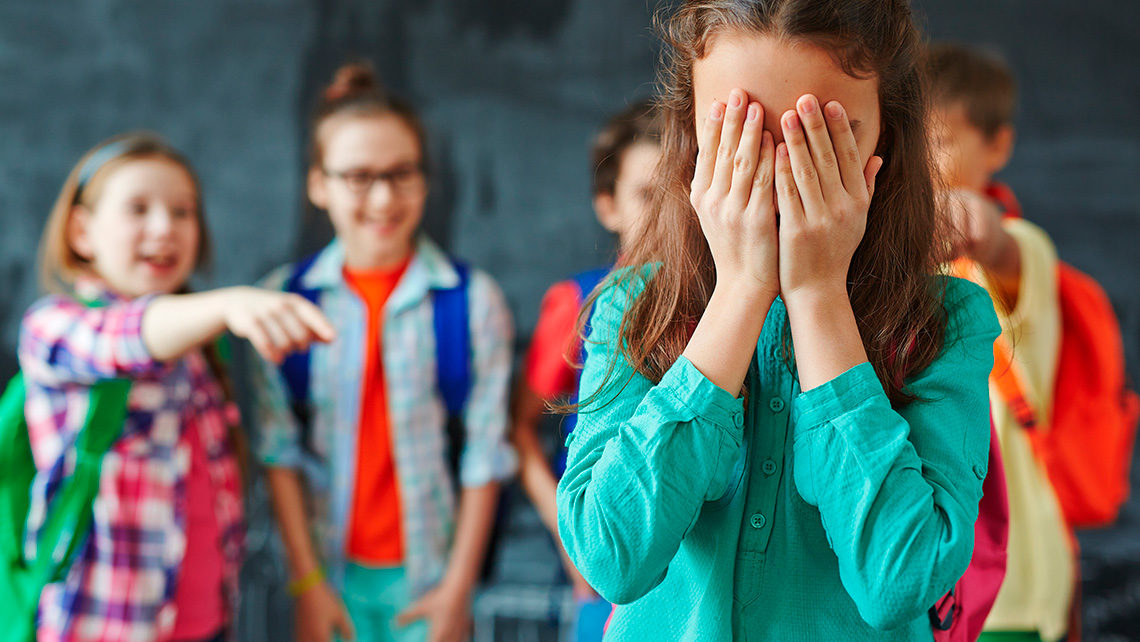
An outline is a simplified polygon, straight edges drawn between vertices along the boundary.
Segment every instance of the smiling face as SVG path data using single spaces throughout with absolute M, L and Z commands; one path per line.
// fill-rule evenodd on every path
M 693 98 L 698 131 L 714 100 L 726 103 L 731 89 L 738 88 L 746 92 L 749 101 L 759 102 L 764 107 L 764 128 L 771 132 L 777 144 L 783 140 L 780 118 L 784 112 L 795 109 L 796 101 L 805 94 L 814 94 L 822 106 L 833 100 L 840 102 L 848 113 L 864 167 L 875 152 L 881 128 L 877 78 L 856 78 L 848 75 L 825 50 L 804 40 L 792 40 L 754 33 L 728 32 L 712 36 L 703 57 L 693 63 Z
M 335 116 L 323 122 L 317 134 L 320 141 L 322 166 L 310 169 L 308 181 L 309 196 L 314 205 L 327 211 L 337 235 L 345 247 L 347 266 L 359 269 L 382 268 L 400 263 L 411 253 L 416 230 L 422 218 L 427 194 L 427 186 L 423 175 L 421 142 L 412 128 L 400 117 L 390 113 Z
M 78 205 L 73 209 L 68 228 L 68 241 L 72 249 L 88 262 L 89 269 L 114 291 L 124 296 L 135 297 L 153 293 L 174 293 L 185 284 L 197 263 L 201 236 L 198 194 L 194 180 L 180 164 L 164 158 L 155 157 L 128 160 L 114 168 L 101 182 L 96 200 L 90 207 Z

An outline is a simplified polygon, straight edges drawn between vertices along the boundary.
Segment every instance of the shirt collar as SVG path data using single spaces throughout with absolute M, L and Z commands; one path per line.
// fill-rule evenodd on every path
M 406 271 L 392 295 L 387 307 L 394 311 L 418 302 L 432 289 L 448 289 L 458 284 L 459 276 L 451 260 L 441 248 L 423 234 L 416 238 L 414 253 Z M 345 263 L 345 250 L 339 239 L 335 239 L 320 252 L 309 269 L 302 278 L 302 287 L 309 289 L 330 289 L 342 286 L 344 282 L 343 271 Z
M 129 301 L 130 299 L 111 290 L 103 279 L 89 274 L 81 274 L 75 277 L 70 289 L 75 298 L 85 302 L 108 304 Z

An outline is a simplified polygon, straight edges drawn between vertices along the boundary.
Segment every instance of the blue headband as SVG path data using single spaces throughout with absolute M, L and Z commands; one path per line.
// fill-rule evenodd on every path
M 120 140 L 108 144 L 95 151 L 82 166 L 78 174 L 78 181 L 76 191 L 75 201 L 78 202 L 80 196 L 89 182 L 100 169 L 112 160 L 128 153 L 136 146 L 137 141 Z

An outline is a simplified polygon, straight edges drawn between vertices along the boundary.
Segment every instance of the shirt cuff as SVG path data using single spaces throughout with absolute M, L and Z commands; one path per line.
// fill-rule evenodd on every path
M 269 467 L 299 469 L 304 466 L 304 457 L 300 447 L 294 443 L 284 443 L 258 448 L 257 457 L 265 466 Z
M 739 433 L 742 429 L 744 416 L 743 400 L 735 397 L 709 380 L 685 357 L 681 355 L 662 378 L 657 387 L 665 391 L 696 417 L 701 418 L 719 426 L 731 429 Z
M 824 384 L 798 395 L 793 404 L 793 422 L 797 432 L 814 429 L 861 406 L 878 394 L 887 399 L 872 365 L 867 361 L 851 368 Z
M 465 446 L 460 467 L 460 482 L 463 487 L 478 487 L 496 481 L 503 481 L 514 475 L 517 469 L 517 456 L 514 450 L 507 442 L 494 442 L 469 443 Z

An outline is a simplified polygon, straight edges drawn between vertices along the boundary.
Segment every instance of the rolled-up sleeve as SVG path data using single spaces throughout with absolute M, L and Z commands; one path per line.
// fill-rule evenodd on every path
M 252 412 L 256 437 L 254 441 L 256 457 L 267 467 L 300 468 L 305 463 L 300 438 L 300 427 L 292 410 L 288 394 L 278 366 L 264 359 L 247 343 L 245 347 L 249 353 Z M 289 266 L 275 270 L 257 285 L 268 289 L 281 290 L 289 272 Z
M 742 439 L 743 402 L 709 381 L 684 357 L 679 358 L 656 385 L 637 373 L 615 349 L 620 322 L 629 297 L 621 292 L 628 285 L 610 285 L 597 300 L 579 396 L 587 406 L 569 440 L 568 467 L 558 487 L 559 532 L 571 560 L 601 595 L 614 603 L 628 603 L 644 595 L 661 582 L 682 541 L 695 522 L 704 503 L 719 498 L 725 492 Z
M 469 398 L 464 410 L 466 437 L 460 464 L 460 482 L 465 487 L 478 487 L 494 481 L 502 481 L 513 475 L 517 467 L 517 457 L 507 438 L 508 422 L 508 400 L 512 358 L 513 327 L 510 313 L 501 290 L 488 275 L 480 271 L 472 271 L 469 293 L 474 379 Z
M 300 468 L 304 462 L 298 422 L 290 407 L 286 390 L 277 367 L 261 357 L 250 348 L 252 406 L 256 430 L 255 451 L 259 460 L 268 467 Z
M 888 629 L 922 616 L 926 609 L 949 590 L 966 569 L 972 553 L 974 526 L 987 467 L 990 430 L 987 378 L 992 366 L 992 346 L 999 329 L 990 299 L 981 288 L 956 279 L 947 286 L 946 303 L 949 315 L 945 346 L 937 360 L 908 382 L 907 390 L 918 399 L 899 410 L 893 409 L 870 363 L 858 365 L 825 384 L 799 395 L 794 406 L 794 480 L 801 498 L 819 509 L 827 536 L 838 559 L 841 579 L 865 620 L 875 628 Z
M 148 296 L 98 307 L 89 307 L 64 296 L 50 296 L 36 303 L 26 314 L 21 325 L 18 351 L 21 367 L 25 375 L 41 385 L 56 386 L 71 383 L 92 384 L 96 381 L 127 376 L 138 376 L 159 370 L 164 366 L 150 355 L 142 336 L 142 319 L 154 296 Z

